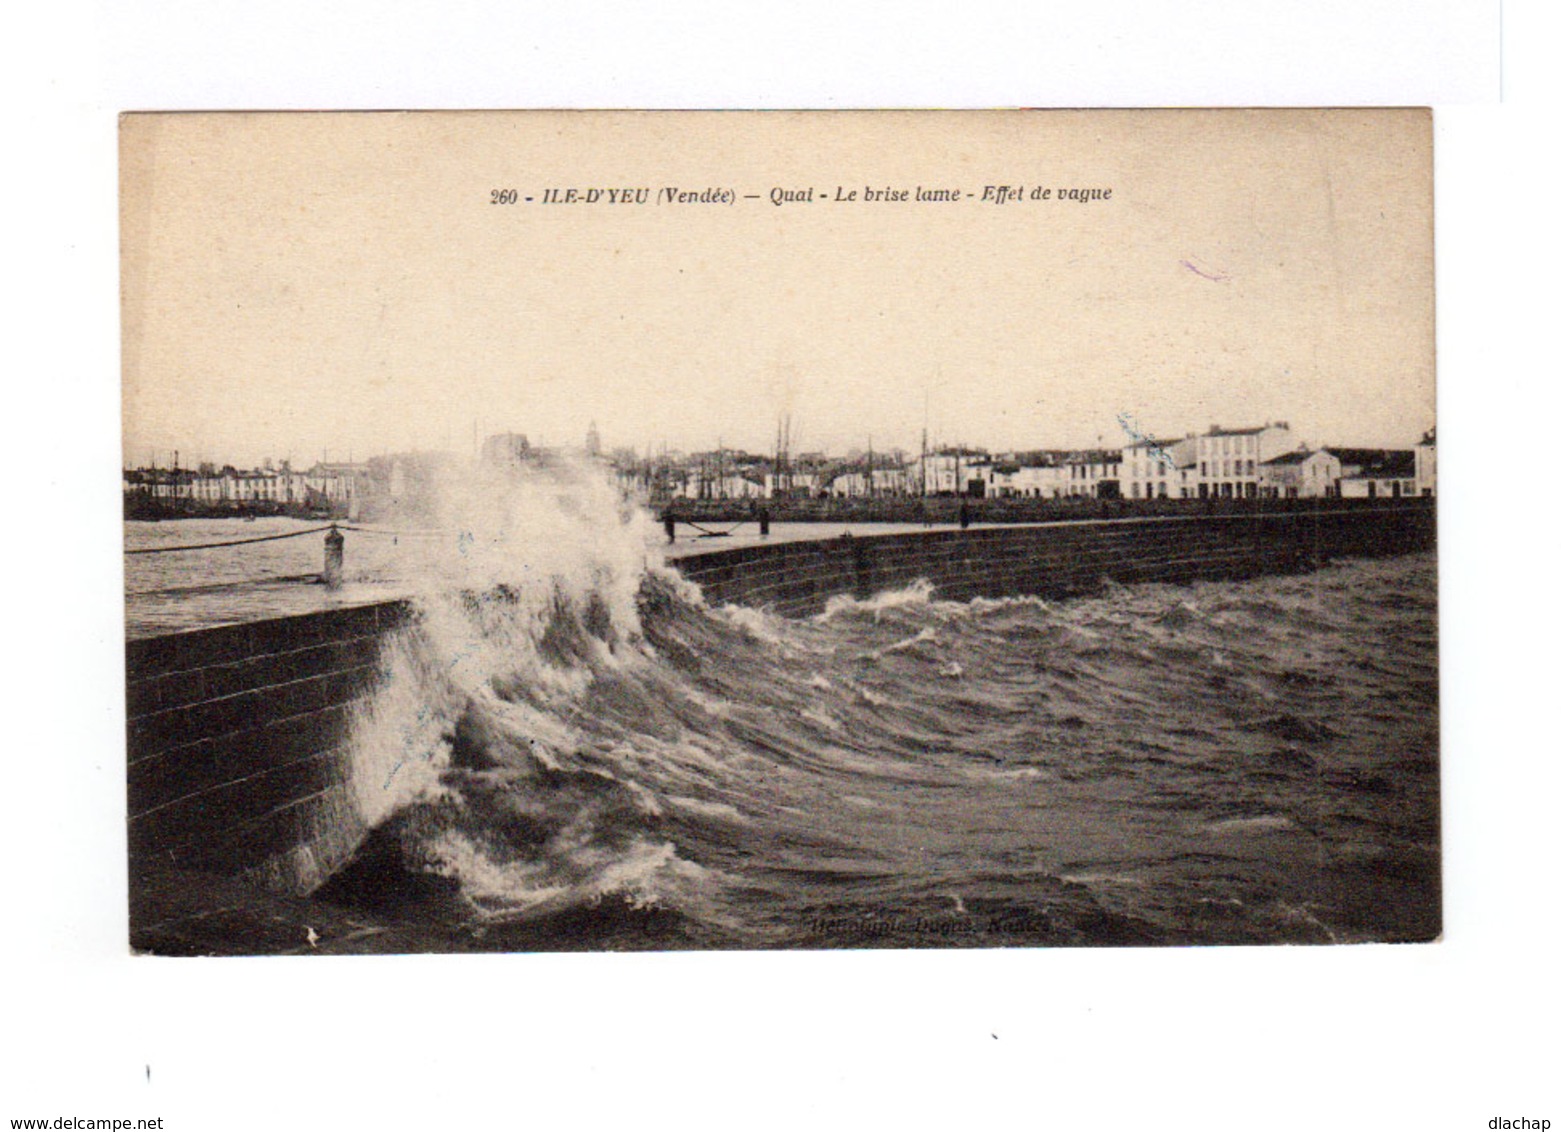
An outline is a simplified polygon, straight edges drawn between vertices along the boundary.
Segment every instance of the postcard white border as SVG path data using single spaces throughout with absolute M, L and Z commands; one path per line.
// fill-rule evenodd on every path
M 1507 74 L 1491 64 L 1503 33 L 1494 4 L 1307 4 L 1317 27 L 1299 35 L 1290 3 L 1109 3 L 1014 17 L 998 4 L 901 7 L 891 22 L 880 5 L 800 5 L 789 11 L 679 4 L 657 22 L 627 4 L 558 6 L 451 5 L 434 16 L 374 5 L 171 3 L 156 11 L 39 13 L 28 100 L 13 100 L 12 218 L 21 222 L 23 288 L 48 304 L 19 322 L 10 399 L 18 499 L 7 571 L 15 628 L 7 715 L 14 728 L 4 822 L 10 888 L 4 971 L 12 1007 L 3 1117 L 162 1114 L 167 1127 L 535 1126 L 633 1119 L 654 1126 L 922 1126 L 1483 1128 L 1493 1115 L 1560 1117 L 1552 1072 L 1556 749 L 1553 730 L 1556 528 L 1546 519 L 1561 465 L 1542 425 L 1556 417 L 1554 357 L 1538 336 L 1553 324 L 1554 216 L 1542 139 L 1554 135 L 1555 87 L 1534 11 L 1506 12 Z M 1447 907 L 1447 939 L 1428 947 L 789 955 L 545 956 L 175 962 L 125 957 L 123 863 L 118 499 L 117 290 L 114 116 L 119 109 L 417 106 L 980 106 L 984 105 L 1429 104 L 1436 106 Z

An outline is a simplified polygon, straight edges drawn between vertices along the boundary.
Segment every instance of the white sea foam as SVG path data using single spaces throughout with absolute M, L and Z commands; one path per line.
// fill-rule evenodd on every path
M 897 652 L 912 648 L 918 644 L 939 641 L 937 631 L 929 627 L 920 630 L 912 636 L 890 645 L 881 650 L 881 654 L 885 654 Z
M 407 632 L 399 632 L 382 644 L 382 663 L 386 672 L 375 695 L 355 712 L 350 731 L 351 795 L 364 826 L 373 826 L 396 809 L 414 799 L 439 792 L 439 773 L 450 764 L 446 723 L 454 709 L 454 697 L 448 685 L 431 672 L 427 650 Z
M 437 792 L 439 772 L 449 766 L 451 729 L 461 713 L 471 708 L 493 721 L 541 766 L 556 770 L 578 739 L 566 722 L 573 705 L 591 684 L 597 668 L 617 665 L 616 646 L 640 635 L 636 597 L 647 570 L 660 567 L 648 515 L 623 500 L 602 472 L 591 466 L 567 461 L 511 474 L 490 470 L 434 476 L 419 499 L 415 518 L 450 534 L 420 551 L 412 571 L 416 622 L 385 645 L 385 678 L 355 720 L 351 738 L 353 798 L 364 821 L 371 826 L 411 800 Z
M 780 619 L 773 613 L 750 607 L 729 604 L 721 607 L 719 611 L 721 617 L 739 628 L 753 639 L 775 646 L 784 646 L 788 644 Z
M 1019 595 L 1006 597 L 994 598 L 976 597 L 967 604 L 972 613 L 987 614 L 1013 608 L 1028 608 L 1042 610 L 1050 610 L 1050 604 L 1040 597 L 1032 595 Z
M 1145 882 L 1140 878 L 1125 874 L 1101 873 L 1061 873 L 1059 879 L 1065 882 L 1093 886 L 1122 886 L 1136 888 L 1144 887 Z
M 705 819 L 726 821 L 736 823 L 745 823 L 748 819 L 731 804 L 712 802 L 690 797 L 673 795 L 667 799 L 669 805 L 676 809 L 684 811 Z
M 860 599 L 850 595 L 835 595 L 829 598 L 824 611 L 816 616 L 817 621 L 828 622 L 838 617 L 867 614 L 877 619 L 886 612 L 912 607 L 923 607 L 931 602 L 935 588 L 929 580 L 921 579 L 906 587 L 881 592 L 867 599 Z

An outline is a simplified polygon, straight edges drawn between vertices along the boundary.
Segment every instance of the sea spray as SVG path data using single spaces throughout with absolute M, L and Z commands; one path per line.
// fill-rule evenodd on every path
M 644 514 L 621 498 L 598 468 L 561 459 L 544 468 L 509 470 L 483 466 L 462 475 L 453 469 L 428 481 L 401 514 L 385 515 L 382 525 L 393 529 L 401 522 L 431 524 L 443 537 L 414 542 L 410 573 L 416 627 L 393 635 L 383 648 L 381 687 L 355 719 L 351 744 L 353 796 L 363 820 L 372 826 L 407 801 L 437 791 L 439 772 L 449 766 L 453 724 L 473 701 L 495 703 L 494 686 L 526 690 L 544 710 L 553 699 L 577 694 L 589 672 L 544 663 L 541 652 L 562 611 L 584 610 L 603 645 L 629 639 L 639 633 L 634 598 L 652 555 L 646 546 L 652 529 Z M 557 745 L 565 738 L 555 733 L 547 737 Z
M 650 572 L 669 601 L 698 600 L 696 589 L 665 570 L 644 512 L 626 503 L 594 466 L 556 462 L 510 472 L 484 468 L 466 479 L 446 478 L 419 502 L 418 513 L 447 532 L 434 554 L 426 547 L 416 569 L 412 626 L 386 644 L 382 688 L 359 713 L 351 743 L 353 796 L 364 823 L 379 827 L 366 854 L 378 869 L 449 878 L 474 912 L 491 919 L 555 904 L 561 893 L 588 900 L 619 890 L 640 910 L 655 904 L 657 875 L 686 888 L 698 875 L 667 843 L 652 836 L 662 807 L 625 764 L 575 725 L 584 698 L 599 678 L 648 663 L 637 602 Z
M 618 630 L 632 633 L 637 617 L 634 600 L 646 569 L 662 564 L 661 544 L 649 514 L 619 492 L 601 467 L 588 461 L 558 457 L 541 464 L 510 467 L 481 465 L 462 474 L 453 469 L 430 479 L 410 508 L 420 521 L 430 524 L 439 537 L 411 542 L 410 580 L 420 600 L 459 593 L 486 594 L 500 588 L 524 595 L 535 609 L 544 595 L 557 594 L 579 602 L 590 596 L 603 603 Z
M 458 697 L 452 684 L 441 674 L 430 649 L 410 630 L 399 630 L 381 644 L 382 677 L 377 690 L 354 715 L 349 739 L 351 795 L 363 825 L 371 827 L 412 799 L 437 792 L 439 772 L 450 764 L 445 723 L 457 709 Z

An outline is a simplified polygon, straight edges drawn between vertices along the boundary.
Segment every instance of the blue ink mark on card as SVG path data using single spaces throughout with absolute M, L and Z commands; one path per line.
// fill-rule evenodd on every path
M 395 776 L 410 758 L 410 753 L 396 762 L 387 775 L 382 786 L 382 790 L 388 790 Z M 424 724 L 430 717 L 433 711 L 425 706 L 418 709 L 414 726 Z M 412 734 L 410 730 L 403 744 L 410 750 L 412 741 Z
M 1152 457 L 1173 471 L 1176 467 L 1174 459 L 1159 443 L 1142 432 L 1137 423 L 1128 413 L 1117 413 L 1117 421 L 1133 444 L 1144 444 Z
M 1178 263 L 1202 278 L 1215 282 L 1223 282 L 1231 279 L 1229 274 L 1216 271 L 1206 271 L 1186 259 L 1181 259 Z

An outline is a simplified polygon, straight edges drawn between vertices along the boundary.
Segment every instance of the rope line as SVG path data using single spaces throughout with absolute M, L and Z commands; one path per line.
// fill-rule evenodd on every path
M 684 519 L 680 521 L 696 530 L 701 532 L 701 537 L 725 537 L 749 522 L 749 520 L 739 521 L 725 531 L 713 531 L 689 520 Z
M 322 526 L 306 530 L 252 538 L 203 544 L 193 544 L 168 547 L 159 547 L 132 549 L 127 549 L 123 552 L 128 555 L 155 554 L 221 548 L 307 536 L 329 530 L 330 526 Z
M 376 529 L 337 523 L 338 529 L 351 532 L 398 537 L 432 537 L 449 535 L 454 532 L 449 530 L 439 529 L 409 530 L 401 531 Z

